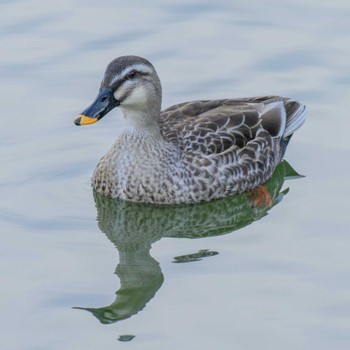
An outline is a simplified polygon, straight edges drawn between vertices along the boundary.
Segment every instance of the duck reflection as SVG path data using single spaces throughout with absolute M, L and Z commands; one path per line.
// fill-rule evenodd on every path
M 139 312 L 154 296 L 163 283 L 164 278 L 159 264 L 150 254 L 151 245 L 163 237 L 182 238 L 200 238 L 226 234 L 246 226 L 266 215 L 271 208 L 280 202 L 290 189 L 281 190 L 285 179 L 300 177 L 287 161 L 282 161 L 277 167 L 271 179 L 263 186 L 251 191 L 233 197 L 201 204 L 191 205 L 162 206 L 133 203 L 109 198 L 94 192 L 94 198 L 97 209 L 97 216 L 99 227 L 116 247 L 119 254 L 119 263 L 116 269 L 116 273 L 120 280 L 120 287 L 116 294 L 115 301 L 107 306 L 95 308 L 87 307 L 76 307 L 90 312 L 99 319 L 101 323 L 108 324 L 128 318 Z M 189 255 L 174 257 L 174 263 L 196 261 L 219 253 L 207 250 L 202 250 Z

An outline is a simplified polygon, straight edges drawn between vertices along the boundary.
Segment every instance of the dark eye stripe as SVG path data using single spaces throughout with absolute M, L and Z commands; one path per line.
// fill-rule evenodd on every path
M 125 81 L 129 80 L 128 77 L 130 73 L 134 73 L 135 75 L 135 77 L 140 76 L 149 76 L 150 74 L 146 72 L 137 71 L 135 70 L 130 72 L 120 79 L 114 82 L 111 86 L 111 87 L 115 92 Z
M 132 79 L 136 77 L 136 76 L 140 73 L 134 70 L 130 71 L 125 77 L 125 79 Z

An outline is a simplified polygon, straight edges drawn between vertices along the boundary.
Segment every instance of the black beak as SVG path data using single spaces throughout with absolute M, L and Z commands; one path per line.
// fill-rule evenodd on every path
M 111 110 L 116 107 L 120 105 L 120 101 L 114 98 L 113 91 L 111 88 L 106 88 L 101 90 L 99 94 L 95 100 L 85 111 L 78 115 L 74 119 L 74 123 L 77 125 L 85 125 L 94 123 L 101 119 L 105 115 Z

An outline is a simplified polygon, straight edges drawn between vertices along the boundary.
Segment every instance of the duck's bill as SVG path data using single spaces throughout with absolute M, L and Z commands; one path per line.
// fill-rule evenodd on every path
M 108 113 L 112 109 L 119 106 L 120 102 L 114 98 L 113 92 L 111 88 L 108 88 L 101 90 L 99 94 L 95 100 L 85 111 L 78 115 L 74 119 L 74 123 L 77 125 L 87 125 L 95 123 Z

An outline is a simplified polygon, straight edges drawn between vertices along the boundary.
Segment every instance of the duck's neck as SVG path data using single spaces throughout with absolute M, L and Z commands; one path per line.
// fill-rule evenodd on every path
M 133 106 L 121 107 L 124 117 L 126 121 L 128 130 L 136 130 L 140 131 L 146 135 L 149 135 L 153 137 L 162 139 L 162 138 L 159 126 L 159 120 L 161 109 L 160 104 L 155 104 L 145 105 L 140 108 L 137 106 Z

